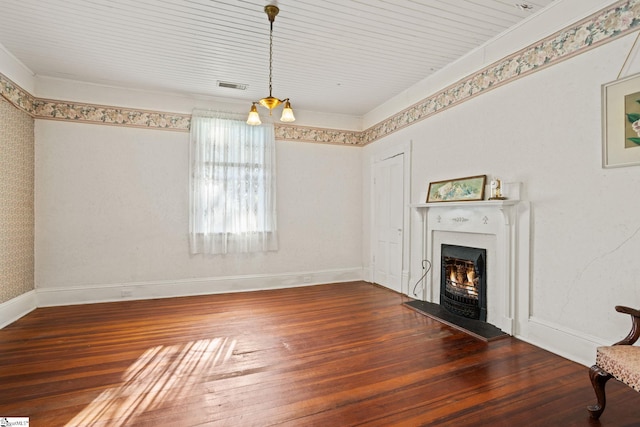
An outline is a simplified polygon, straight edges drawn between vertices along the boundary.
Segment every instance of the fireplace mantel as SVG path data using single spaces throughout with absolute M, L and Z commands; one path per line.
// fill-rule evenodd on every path
M 426 210 L 430 208 L 444 209 L 461 208 L 473 209 L 474 208 L 483 208 L 498 209 L 502 212 L 506 225 L 510 224 L 511 217 L 509 208 L 510 208 L 516 205 L 521 201 L 518 199 L 507 199 L 503 200 L 489 200 L 460 202 L 444 202 L 426 203 L 412 204 L 411 207 L 420 210 Z
M 421 215 L 423 232 L 422 253 L 421 260 L 429 260 L 433 267 L 425 279 L 424 300 L 439 304 L 440 252 L 440 244 L 450 242 L 464 246 L 472 246 L 487 243 L 493 253 L 488 256 L 493 264 L 491 274 L 493 283 L 488 284 L 490 288 L 488 321 L 507 333 L 514 335 L 517 328 L 518 307 L 528 303 L 529 239 L 529 205 L 520 199 L 521 183 L 504 183 L 503 188 L 507 199 L 457 202 L 418 203 L 410 206 Z

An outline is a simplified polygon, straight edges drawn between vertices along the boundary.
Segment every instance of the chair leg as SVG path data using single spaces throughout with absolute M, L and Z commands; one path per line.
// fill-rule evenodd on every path
M 590 369 L 589 376 L 597 398 L 597 404 L 588 406 L 588 410 L 592 418 L 597 420 L 603 412 L 606 405 L 605 386 L 606 382 L 613 377 L 608 373 L 596 365 L 593 365 Z

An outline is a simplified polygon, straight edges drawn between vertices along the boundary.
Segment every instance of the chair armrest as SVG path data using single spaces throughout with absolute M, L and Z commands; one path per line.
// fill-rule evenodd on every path
M 632 326 L 631 330 L 627 336 L 622 340 L 612 345 L 633 345 L 640 337 L 640 310 L 633 309 L 628 307 L 620 306 L 616 306 L 615 308 L 618 312 L 631 315 L 632 317 Z

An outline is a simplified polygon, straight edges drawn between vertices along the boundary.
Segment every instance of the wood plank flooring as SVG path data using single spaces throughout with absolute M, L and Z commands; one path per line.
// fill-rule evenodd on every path
M 0 331 L 0 416 L 30 416 L 31 426 L 414 426 L 428 425 L 475 426 L 640 426 L 640 394 L 613 380 L 607 384 L 608 406 L 599 423 L 589 420 L 586 405 L 596 402 L 586 368 L 513 338 L 486 343 L 403 306 L 403 296 L 363 281 L 282 290 L 38 309 Z

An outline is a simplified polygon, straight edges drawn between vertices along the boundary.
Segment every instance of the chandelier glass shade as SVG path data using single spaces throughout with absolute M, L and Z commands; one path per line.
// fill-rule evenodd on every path
M 296 120 L 290 103 L 289 98 L 281 99 L 272 96 L 272 81 L 273 47 L 273 25 L 276 16 L 279 12 L 279 8 L 274 5 L 266 5 L 264 10 L 268 17 L 270 22 L 269 62 L 269 96 L 254 102 L 252 104 L 247 121 L 247 124 L 252 125 L 260 125 L 261 121 L 259 115 L 257 106 L 258 104 L 268 109 L 270 116 L 273 109 L 277 107 L 281 104 L 284 104 L 281 118 L 279 119 L 283 122 L 292 122 Z

